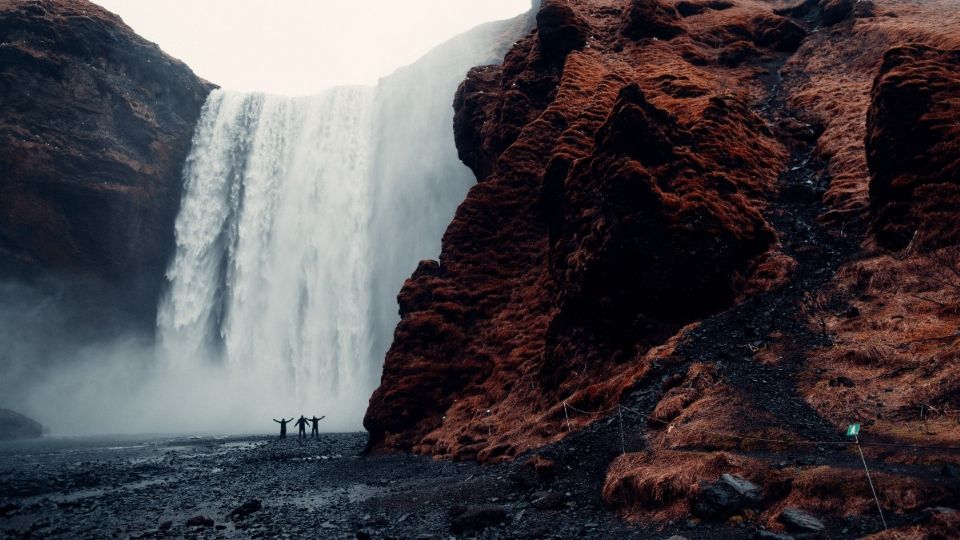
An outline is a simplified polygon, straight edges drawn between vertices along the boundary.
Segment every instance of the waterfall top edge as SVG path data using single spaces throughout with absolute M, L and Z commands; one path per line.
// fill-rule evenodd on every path
M 226 96 L 243 96 L 274 99 L 288 99 L 293 100 L 317 98 L 341 92 L 357 92 L 368 91 L 373 92 L 376 88 L 377 84 L 345 84 L 343 85 L 336 85 L 323 88 L 315 92 L 307 94 L 287 94 L 259 91 L 249 91 L 226 88 L 217 88 L 211 92 L 211 96 L 215 95 Z

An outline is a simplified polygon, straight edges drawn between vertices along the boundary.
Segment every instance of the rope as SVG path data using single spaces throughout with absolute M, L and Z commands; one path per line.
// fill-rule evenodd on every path
M 573 406 L 568 404 L 564 400 L 564 406 L 570 409 L 583 414 L 594 415 L 600 415 L 605 414 L 612 411 L 616 409 L 621 406 L 619 404 L 612 407 L 608 409 L 603 410 L 594 412 L 584 411 L 577 408 Z
M 885 530 L 888 530 L 888 528 L 878 497 L 871 478 L 859 440 L 858 436 L 855 436 L 855 441 L 863 463 L 870 488 L 874 498 Z
M 745 435 L 740 435 L 703 429 L 699 430 L 705 433 L 722 437 L 744 440 L 754 440 L 758 441 L 785 444 L 810 445 L 835 444 L 847 445 L 852 444 L 848 441 L 831 441 L 799 440 L 775 439 L 770 438 Z M 671 423 L 639 412 L 628 407 L 622 406 L 625 409 L 639 416 L 658 423 L 675 428 L 682 427 Z
M 701 432 L 719 437 L 791 445 L 809 445 L 813 446 L 822 445 L 830 445 L 847 446 L 855 444 L 864 446 L 883 447 L 892 447 L 914 449 L 941 450 L 960 450 L 960 447 L 952 446 L 914 445 L 907 444 L 872 442 L 859 442 L 831 440 L 800 440 L 778 439 L 728 433 L 702 429 Z M 617 409 L 621 409 L 621 435 L 623 440 L 622 425 L 622 410 L 626 410 L 642 418 L 673 428 L 682 427 L 637 411 L 629 407 L 619 404 L 607 409 L 599 411 L 585 411 L 569 405 L 564 401 L 563 403 L 568 433 L 571 429 L 567 409 L 590 415 L 602 415 Z M 626 445 L 622 441 L 622 448 Z

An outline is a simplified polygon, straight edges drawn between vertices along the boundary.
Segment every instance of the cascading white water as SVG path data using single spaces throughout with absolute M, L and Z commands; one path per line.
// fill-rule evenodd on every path
M 419 259 L 437 257 L 441 234 L 474 178 L 458 159 L 452 136 L 452 98 L 457 85 L 471 65 L 494 62 L 528 21 L 485 25 L 436 49 L 420 61 L 382 80 L 376 87 L 338 87 L 314 96 L 296 98 L 214 91 L 205 105 L 184 173 L 185 191 L 176 224 L 176 255 L 168 270 L 169 285 L 158 314 L 160 353 L 167 367 L 187 377 L 195 369 L 223 368 L 203 375 L 219 379 L 202 387 L 217 407 L 254 408 L 275 416 L 335 412 L 328 428 L 357 429 L 398 317 L 395 296 Z
M 349 398 L 338 393 L 368 385 L 362 363 L 342 361 L 370 357 L 370 329 L 365 319 L 369 303 L 370 259 L 367 231 L 370 225 L 369 168 L 370 116 L 374 95 L 372 87 L 339 87 L 313 97 L 293 98 L 215 91 L 206 103 L 185 172 L 185 195 L 176 226 L 177 252 L 168 274 L 172 286 L 159 314 L 160 342 L 167 360 L 187 369 L 214 352 L 229 369 L 252 375 L 251 379 L 269 387 L 291 381 L 289 388 L 274 388 L 288 403 L 311 404 L 303 389 L 337 400 Z

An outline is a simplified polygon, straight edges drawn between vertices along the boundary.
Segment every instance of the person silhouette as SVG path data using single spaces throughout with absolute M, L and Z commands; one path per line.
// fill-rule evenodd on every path
M 294 419 L 284 420 L 282 416 L 280 420 L 274 419 L 272 420 L 280 424 L 280 439 L 286 438 L 286 433 L 287 423 Z
M 319 421 L 325 418 L 325 416 L 318 417 L 314 416 L 308 420 L 312 423 L 311 438 L 315 437 L 319 438 L 318 425 Z
M 305 428 L 308 421 L 302 414 L 301 416 L 295 423 L 299 430 L 298 438 L 306 438 Z

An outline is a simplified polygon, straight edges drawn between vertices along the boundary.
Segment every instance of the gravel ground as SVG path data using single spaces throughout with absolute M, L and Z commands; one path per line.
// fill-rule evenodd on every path
M 517 463 L 492 466 L 438 461 L 411 455 L 362 456 L 366 433 L 325 434 L 318 440 L 277 439 L 273 437 L 89 438 L 56 438 L 0 443 L 0 536 L 7 538 L 99 538 L 206 537 L 419 538 L 665 538 L 678 533 L 691 538 L 737 537 L 735 528 L 718 531 L 686 523 L 653 531 L 622 522 L 600 504 L 598 485 L 602 478 L 586 481 L 574 471 L 576 461 L 559 461 L 557 478 L 546 484 L 520 482 Z M 467 507 L 465 525 L 481 524 L 487 519 L 499 523 L 453 534 L 451 513 Z M 257 506 L 261 507 L 245 516 L 230 514 L 247 503 L 252 510 Z

